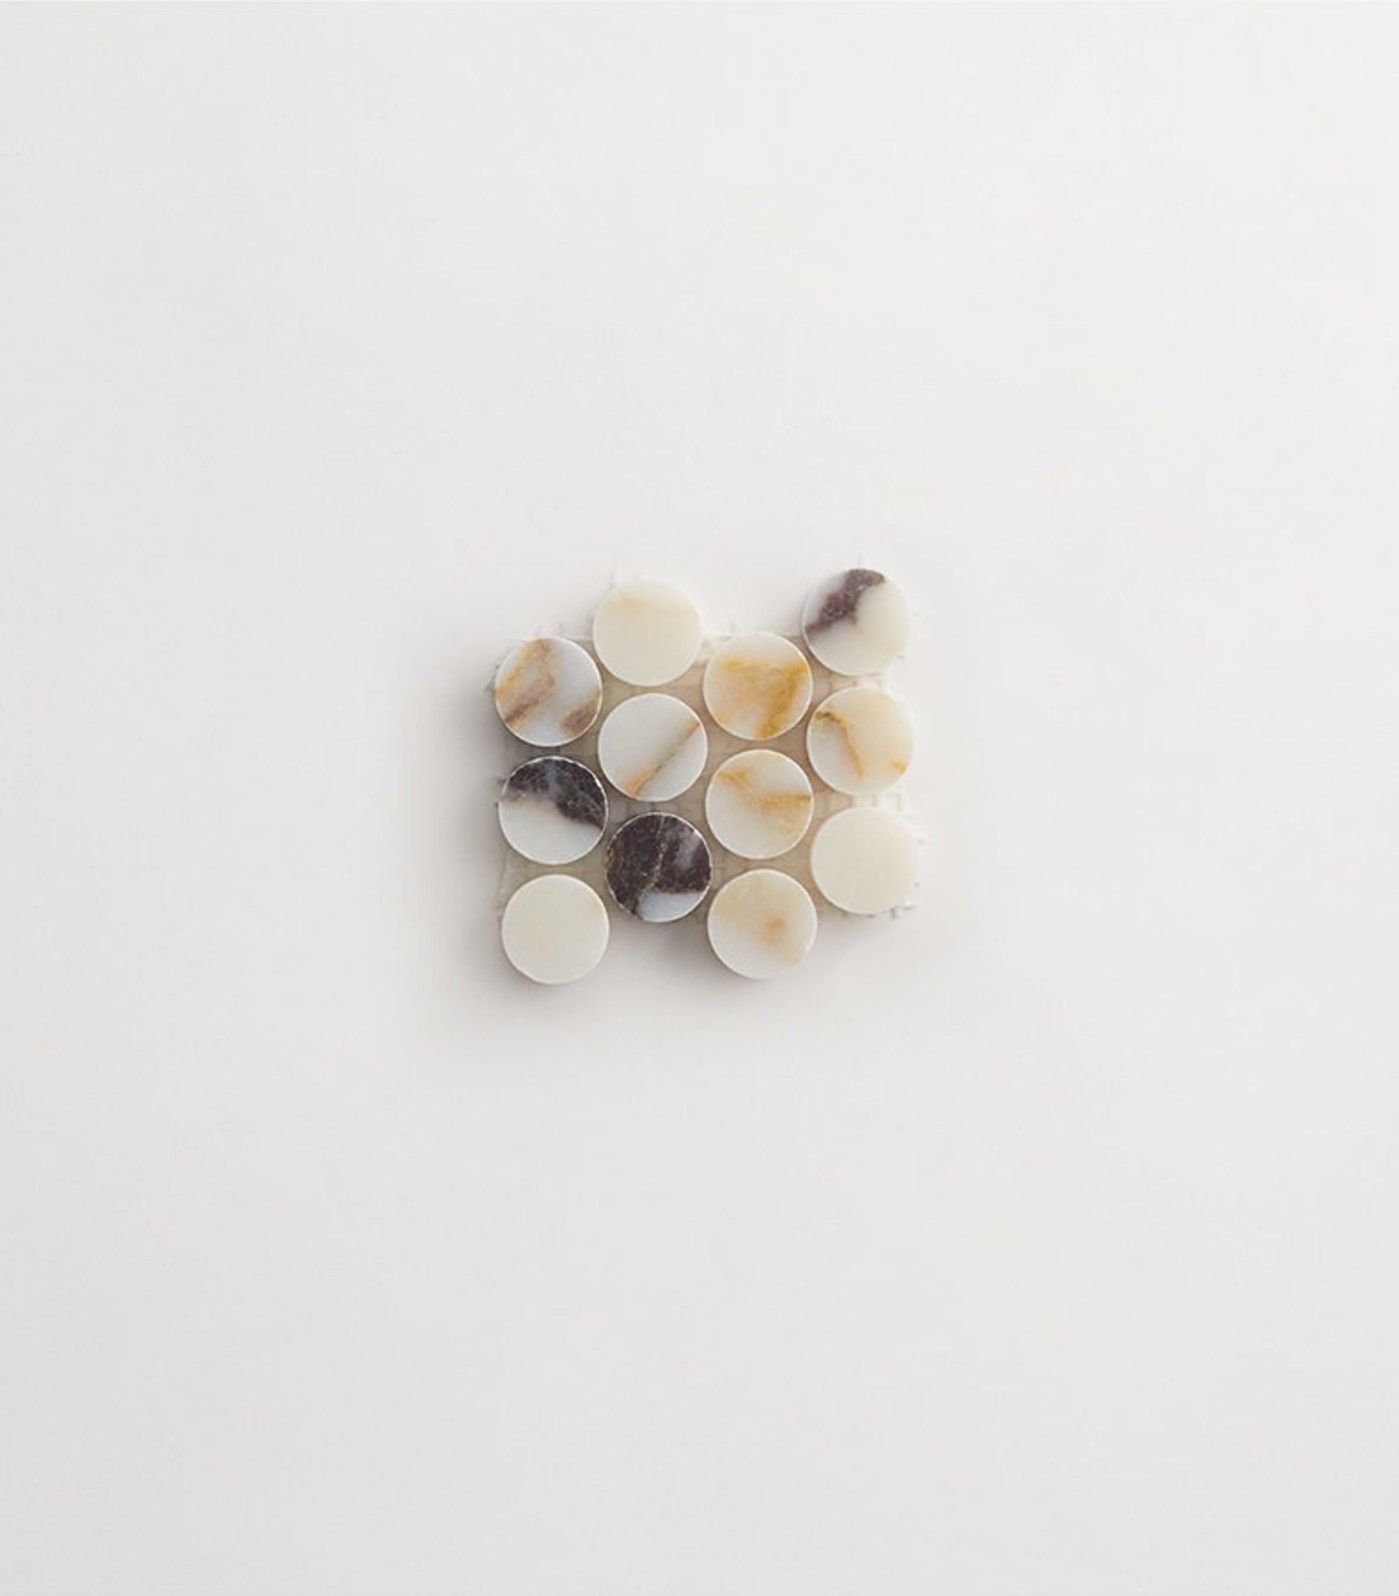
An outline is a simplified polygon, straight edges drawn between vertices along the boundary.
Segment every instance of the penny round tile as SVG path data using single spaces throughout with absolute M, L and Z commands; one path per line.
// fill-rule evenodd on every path
M 776 869 L 759 868 L 733 878 L 716 894 L 707 916 L 707 930 L 713 950 L 722 963 L 737 974 L 754 979 L 767 979 L 783 973 L 807 957 L 817 933 L 817 913 L 810 897 L 797 881 Z
M 764 741 L 779 736 L 798 723 L 810 703 L 813 677 L 806 657 L 793 643 L 773 633 L 757 632 L 735 637 L 721 644 L 706 665 L 703 681 L 703 694 L 706 705 L 718 724 L 737 737 L 751 741 Z
M 616 585 L 598 605 L 593 622 L 593 644 L 605 668 L 625 683 L 641 686 L 662 685 L 681 675 L 695 660 L 702 638 L 702 621 L 696 606 L 684 592 L 670 584 L 651 579 Z
M 905 705 L 882 690 L 871 687 L 851 687 L 832 694 L 815 709 L 807 728 L 807 745 L 811 766 L 819 777 L 837 791 L 850 795 L 867 795 L 882 792 L 894 784 L 908 768 L 913 752 L 913 728 Z
M 677 920 L 692 911 L 702 900 L 712 880 L 712 863 L 708 846 L 699 830 L 681 817 L 659 811 L 635 817 L 619 827 L 608 842 L 604 863 L 608 889 L 619 906 L 643 921 L 661 923 Z
M 813 808 L 812 785 L 799 765 L 787 756 L 770 749 L 748 749 L 733 755 L 721 764 L 710 779 L 705 798 L 705 817 L 717 841 L 734 853 L 749 859 L 769 859 L 783 854 L 799 842 L 810 824 Z
M 551 985 L 576 981 L 591 971 L 600 962 L 609 941 L 609 921 L 606 908 L 598 894 L 584 882 L 567 875 L 546 875 L 525 883 L 512 895 L 502 915 L 501 934 L 505 955 L 518 971 L 537 983 Z
M 825 821 L 815 834 L 810 853 L 811 874 L 820 892 L 835 906 L 854 914 L 869 915 L 884 912 L 906 903 L 918 873 L 916 840 L 901 817 L 888 811 L 862 807 L 841 811 Z
M 595 663 L 585 649 L 568 639 L 547 637 L 521 643 L 505 657 L 493 682 L 496 707 L 507 728 L 523 741 L 538 747 L 559 747 L 578 738 L 592 726 L 601 708 L 601 678 Z
M 607 778 L 625 795 L 644 801 L 667 801 L 684 792 L 699 778 L 708 755 L 708 738 L 697 712 L 674 696 L 647 692 L 622 701 L 606 717 L 599 732 L 598 757 Z
M 847 676 L 880 672 L 905 650 L 910 624 L 908 602 L 902 591 L 878 571 L 855 567 L 837 574 L 815 588 L 808 596 L 802 613 L 803 638 L 817 659 L 833 671 Z
M 605 791 L 598 776 L 584 764 L 564 756 L 546 755 L 519 764 L 503 784 L 497 808 L 501 830 L 512 847 L 526 858 L 543 864 L 558 865 L 572 862 L 586 855 L 601 839 L 607 824 L 608 806 Z

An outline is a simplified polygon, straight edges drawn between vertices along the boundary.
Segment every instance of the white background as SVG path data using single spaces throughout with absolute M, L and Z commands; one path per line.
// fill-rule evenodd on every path
M 1389 1596 L 1399 1585 L 1396 587 L 1399 583 L 1399 12 L 1391 10 L 514 10 L 14 11 L 0 18 L 0 1585 L 19 1596 L 923 1596 Z M 494 939 L 496 739 L 480 684 L 513 636 L 582 620 L 616 567 L 689 585 L 714 622 L 787 627 L 808 584 L 860 556 L 904 582 L 919 612 L 905 683 L 921 736 L 914 792 L 929 838 L 921 907 L 900 922 L 828 925 L 809 965 L 769 986 L 727 978 L 690 927 L 616 938 L 591 982 L 545 993 L 510 976 Z

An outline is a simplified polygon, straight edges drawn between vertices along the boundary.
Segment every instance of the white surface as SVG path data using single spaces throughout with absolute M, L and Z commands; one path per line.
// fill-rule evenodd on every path
M 776 869 L 762 868 L 744 872 L 728 881 L 713 897 L 706 919 L 707 934 L 716 957 L 731 971 L 746 978 L 765 980 L 787 973 L 807 957 L 817 936 L 818 922 L 816 908 L 804 888 L 790 876 Z
M 911 619 L 907 597 L 903 590 L 881 573 L 861 569 L 861 579 L 880 578 L 861 590 L 850 613 L 834 623 L 820 625 L 826 607 L 844 588 L 853 571 L 837 572 L 810 590 L 802 609 L 801 624 L 804 641 L 815 657 L 832 670 L 852 676 L 885 672 L 906 649 Z
M 908 707 L 883 689 L 863 686 L 843 689 L 827 697 L 816 707 L 807 723 L 806 742 L 812 771 L 833 790 L 851 795 L 871 795 L 887 791 L 903 780 L 914 758 L 914 729 Z
M 715 720 L 736 737 L 758 741 L 768 741 L 797 725 L 809 705 L 812 688 L 811 668 L 805 655 L 791 641 L 769 632 L 756 631 L 725 639 L 714 648 L 705 665 L 702 684 L 704 703 Z
M 599 657 L 610 672 L 624 682 L 646 687 L 671 682 L 685 672 L 696 658 L 703 636 L 703 621 L 692 599 L 673 585 L 652 579 L 644 579 L 614 586 L 599 602 L 592 621 L 592 640 Z
M 619 791 L 644 801 L 666 801 L 683 794 L 699 778 L 708 756 L 708 739 L 700 716 L 683 701 L 665 693 L 643 693 L 619 703 L 604 720 L 598 739 L 598 760 L 606 777 Z
M 505 842 L 525 859 L 551 866 L 576 862 L 592 851 L 605 835 L 610 807 L 603 783 L 591 766 L 564 756 L 551 755 L 521 762 L 503 784 L 497 798 L 497 816 Z
M 522 9 L 0 11 L 0 1569 L 22 1596 L 713 1596 L 1122 1596 L 1391 1596 L 1399 1582 L 1396 712 L 1399 15 L 1394 9 Z M 721 623 L 790 627 L 810 584 L 854 559 L 886 568 L 916 605 L 904 692 L 921 738 L 910 780 L 934 872 L 918 911 L 893 923 L 826 923 L 810 960 L 776 983 L 737 982 L 704 949 L 702 916 L 669 931 L 620 923 L 601 969 L 574 988 L 535 991 L 509 975 L 497 942 L 493 661 L 516 634 L 583 623 L 614 570 L 672 575 Z
M 602 705 L 602 683 L 597 665 L 582 646 L 566 638 L 548 637 L 517 644 L 507 652 L 497 668 L 494 681 L 494 698 L 502 723 L 525 744 L 551 749 L 574 743 L 593 725 Z
M 574 877 L 560 874 L 542 876 L 525 883 L 512 894 L 502 913 L 501 944 L 511 964 L 530 980 L 547 985 L 573 983 L 593 971 L 605 953 L 609 939 L 609 916 L 601 899 L 589 885 Z
M 793 849 L 809 829 L 814 807 L 812 784 L 798 762 L 773 749 L 755 748 L 735 753 L 718 766 L 707 785 L 705 796 L 705 820 L 718 843 L 745 859 L 777 858 Z
M 913 832 L 904 815 L 877 808 L 856 807 L 833 814 L 818 827 L 812 839 L 810 855 L 811 876 L 824 897 L 835 907 L 856 915 L 882 915 L 909 904 L 918 876 L 918 850 Z

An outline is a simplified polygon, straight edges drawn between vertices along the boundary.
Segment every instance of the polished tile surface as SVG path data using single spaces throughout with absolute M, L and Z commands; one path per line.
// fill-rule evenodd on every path
M 812 692 L 812 673 L 805 655 L 794 643 L 771 632 L 754 632 L 731 638 L 717 648 L 706 665 L 703 681 L 704 702 L 718 724 L 737 737 L 751 741 L 765 741 L 777 737 L 797 724 L 808 708 Z
M 890 788 L 906 773 L 913 755 L 913 728 L 907 709 L 900 701 L 878 688 L 859 686 L 838 691 L 823 701 L 813 712 L 807 728 L 807 749 L 812 770 L 829 786 L 846 795 L 874 795 Z
M 608 817 L 608 802 L 602 783 L 591 769 L 574 759 L 558 755 L 544 755 L 518 765 L 502 786 L 498 804 L 498 817 L 505 839 L 525 858 L 542 864 L 559 865 L 579 860 L 594 848 L 604 835 Z
M 609 840 L 606 855 L 606 883 L 617 905 L 643 921 L 663 923 L 680 919 L 699 905 L 708 890 L 712 879 L 712 862 L 709 849 L 699 829 L 677 815 L 657 811 L 636 817 L 622 825 Z
M 494 681 L 494 698 L 499 715 L 509 730 L 526 743 L 542 747 L 557 747 L 573 741 L 589 730 L 599 715 L 602 701 L 602 682 L 597 666 L 585 649 L 569 639 L 545 636 L 518 644 L 502 661 Z
M 717 841 L 734 853 L 746 859 L 770 859 L 788 852 L 801 840 L 810 825 L 813 809 L 812 786 L 806 774 L 792 758 L 771 749 L 748 749 L 735 754 L 721 764 L 710 779 L 705 798 L 705 817 Z
M 702 641 L 703 625 L 698 610 L 688 595 L 674 585 L 651 578 L 617 585 L 600 601 L 594 616 L 592 632 L 594 647 L 604 667 L 621 681 L 638 686 L 658 686 L 676 679 L 694 662 Z
M 817 912 L 809 895 L 793 877 L 775 869 L 761 868 L 745 872 L 729 881 L 715 896 L 707 917 L 707 930 L 712 949 L 723 964 L 737 974 L 753 979 L 768 979 L 786 972 L 804 959 L 811 950 L 817 934 Z
M 699 715 L 680 699 L 667 694 L 645 693 L 623 701 L 605 718 L 599 735 L 598 756 L 607 779 L 624 795 L 644 801 L 665 801 L 681 795 L 699 778 L 708 755 L 708 738 Z
M 504 953 L 519 972 L 539 984 L 552 985 L 571 983 L 589 973 L 603 957 L 609 941 L 610 925 L 607 911 L 599 895 L 588 885 L 572 876 L 556 874 L 538 877 L 522 885 L 511 897 L 502 915 L 501 936 Z
M 811 591 L 802 610 L 802 632 L 807 645 L 818 660 L 840 674 L 856 676 L 876 673 L 887 668 L 905 649 L 910 625 L 909 607 L 904 593 L 881 573 L 867 568 L 853 568 L 834 575 Z

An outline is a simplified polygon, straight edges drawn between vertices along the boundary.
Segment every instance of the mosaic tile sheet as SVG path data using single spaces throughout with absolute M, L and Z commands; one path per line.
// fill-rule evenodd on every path
M 899 781 L 913 756 L 913 717 L 887 684 L 888 665 L 902 652 L 908 616 L 902 593 L 877 572 L 859 567 L 822 581 L 806 598 L 802 633 L 706 634 L 682 590 L 661 581 L 619 585 L 600 600 L 593 637 L 516 642 L 505 654 L 492 686 L 503 725 L 500 808 L 504 857 L 499 899 L 507 955 L 521 972 L 548 985 L 577 978 L 604 956 L 608 939 L 594 904 L 574 889 L 543 888 L 514 901 L 527 884 L 562 876 L 591 890 L 607 916 L 636 915 L 658 934 L 683 923 L 705 923 L 711 954 L 742 977 L 766 979 L 819 952 L 818 920 L 827 913 L 883 913 L 907 906 L 917 854 Z M 853 809 L 876 810 L 882 821 L 846 822 L 823 833 L 826 821 Z M 675 827 L 654 821 L 617 839 L 628 822 L 644 815 L 677 817 Z M 576 650 L 598 668 L 597 692 Z M 804 778 L 767 756 L 783 754 Z

